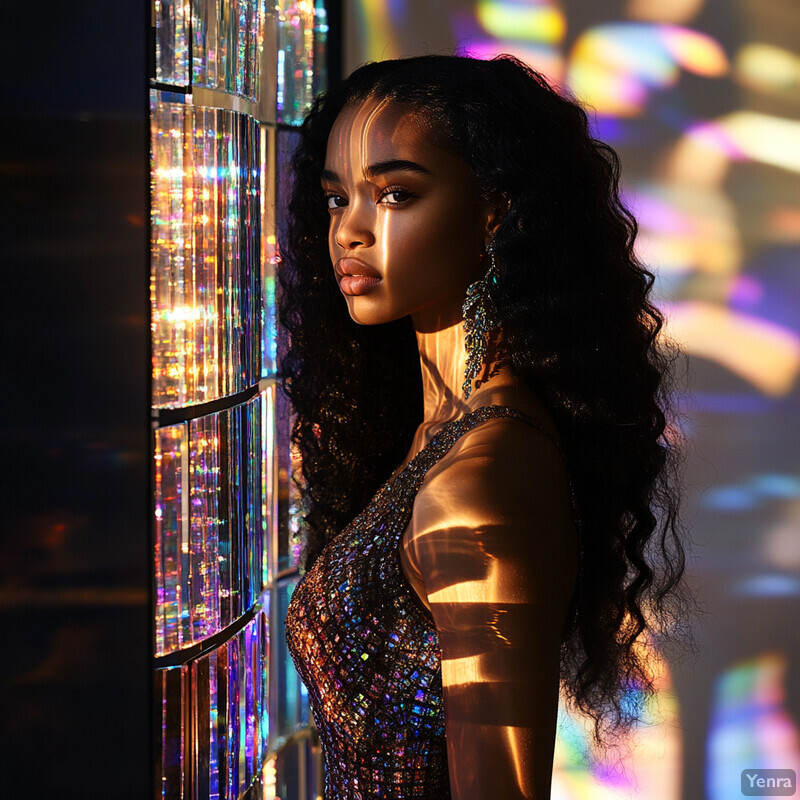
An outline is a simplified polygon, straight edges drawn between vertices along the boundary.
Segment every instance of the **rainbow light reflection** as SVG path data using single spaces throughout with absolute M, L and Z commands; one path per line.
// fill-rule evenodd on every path
M 619 800 L 646 798 L 650 800 L 679 800 L 681 784 L 682 739 L 678 721 L 680 716 L 677 699 L 673 691 L 669 668 L 655 649 L 650 646 L 650 664 L 657 694 L 648 700 L 639 687 L 629 686 L 622 701 L 640 709 L 640 722 L 625 737 L 619 736 L 607 753 L 598 752 L 592 741 L 592 721 L 574 711 L 562 699 L 560 703 L 551 796 L 553 800 L 582 800 L 588 797 Z
M 763 654 L 753 659 L 733 665 L 719 676 L 714 687 L 712 698 L 713 702 L 707 744 L 707 797 L 711 800 L 727 800 L 741 795 L 740 776 L 743 769 L 793 769 L 800 773 L 800 737 L 797 724 L 786 711 L 785 677 L 787 665 L 785 655 L 776 652 Z
M 569 60 L 568 83 L 578 98 L 588 103 L 600 114 L 620 116 L 635 116 L 643 110 L 651 91 L 675 86 L 682 69 L 709 77 L 720 77 L 727 72 L 729 65 L 724 51 L 714 39 L 699 32 L 675 26 L 635 23 L 613 23 L 590 29 L 581 34 L 574 45 Z

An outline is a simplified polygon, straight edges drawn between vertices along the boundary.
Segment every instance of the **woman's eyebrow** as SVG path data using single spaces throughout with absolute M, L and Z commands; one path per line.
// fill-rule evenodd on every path
M 370 178 L 393 172 L 409 172 L 419 174 L 426 176 L 433 177 L 433 173 L 425 167 L 415 162 L 402 159 L 395 159 L 375 163 L 364 168 L 365 177 Z M 323 169 L 321 173 L 321 181 L 340 182 L 340 179 L 337 173 L 331 170 Z

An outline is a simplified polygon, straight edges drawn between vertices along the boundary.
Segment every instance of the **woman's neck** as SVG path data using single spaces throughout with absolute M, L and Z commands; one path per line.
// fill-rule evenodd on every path
M 415 332 L 420 356 L 424 404 L 424 427 L 428 428 L 459 418 L 479 407 L 491 403 L 490 395 L 498 389 L 515 385 L 501 332 L 497 331 L 490 337 L 487 357 L 472 384 L 472 390 L 468 400 L 464 400 L 463 385 L 467 360 L 463 319 L 443 329 L 430 332 Z

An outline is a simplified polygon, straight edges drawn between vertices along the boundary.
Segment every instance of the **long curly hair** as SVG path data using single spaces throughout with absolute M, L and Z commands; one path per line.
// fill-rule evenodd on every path
M 535 71 L 508 54 L 486 61 L 458 55 L 428 55 L 366 64 L 317 100 L 304 120 L 294 155 L 287 227 L 280 237 L 278 316 L 289 338 L 280 366 L 281 383 L 295 414 L 291 437 L 302 458 L 301 490 L 307 541 L 302 567 L 308 570 L 325 544 L 362 510 L 409 449 L 423 415 L 421 373 L 414 329 L 408 316 L 383 325 L 363 326 L 352 321 L 335 281 L 327 243 L 329 217 L 320 182 L 329 131 L 345 104 L 384 98 L 423 115 L 435 143 L 458 154 L 472 170 L 483 198 L 504 194 L 510 204 L 495 235 L 496 258 L 503 269 L 492 295 L 510 351 L 512 372 L 544 401 L 560 433 L 582 523 L 583 566 L 574 627 L 561 648 L 561 688 L 575 705 L 594 720 L 594 738 L 599 744 L 608 730 L 628 726 L 640 717 L 641 701 L 655 692 L 646 646 L 648 641 L 688 642 L 687 617 L 694 603 L 684 581 L 685 539 L 680 517 L 679 448 L 668 424 L 676 352 L 661 341 L 662 316 L 648 298 L 654 278 L 633 253 L 638 224 L 619 199 L 619 159 L 610 147 L 592 137 L 584 109 Z

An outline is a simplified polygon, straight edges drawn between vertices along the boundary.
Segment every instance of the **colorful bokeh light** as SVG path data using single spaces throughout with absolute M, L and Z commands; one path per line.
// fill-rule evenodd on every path
M 476 14 L 478 21 L 487 33 L 496 38 L 522 40 L 555 44 L 563 40 L 566 30 L 566 21 L 562 11 L 548 2 L 492 2 L 492 0 L 479 0 L 476 4 Z
M 645 108 L 651 92 L 670 88 L 677 83 L 681 69 L 708 77 L 721 77 L 729 67 L 723 48 L 714 39 L 697 31 L 670 25 L 620 22 L 598 26 L 582 33 L 573 46 L 569 61 L 568 82 L 575 95 L 593 107 L 600 114 L 623 116 L 637 116 Z
M 708 767 L 706 788 L 708 800 L 729 800 L 740 795 L 740 776 L 743 769 L 792 769 L 800 772 L 800 736 L 797 723 L 786 711 L 786 657 L 780 652 L 762 654 L 752 659 L 732 665 L 719 676 L 713 689 L 707 748 Z

